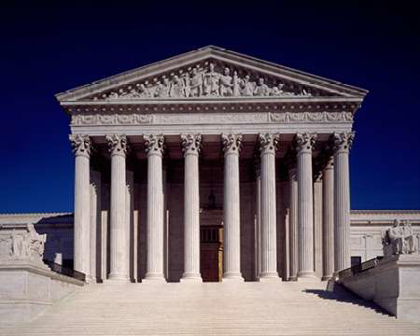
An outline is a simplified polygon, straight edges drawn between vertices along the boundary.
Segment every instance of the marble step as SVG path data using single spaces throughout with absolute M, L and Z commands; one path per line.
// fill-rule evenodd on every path
M 406 335 L 420 335 L 420 324 L 403 322 L 381 312 L 371 305 L 347 292 L 328 293 L 324 291 L 325 284 L 320 283 L 308 285 L 302 284 L 291 284 L 267 285 L 256 283 L 249 283 L 236 286 L 227 286 L 220 284 L 203 284 L 196 286 L 182 286 L 175 284 L 169 284 L 145 286 L 141 284 L 115 285 L 108 284 L 87 286 L 45 312 L 33 321 L 20 325 L 0 325 L 0 335 L 16 336 L 23 335 L 184 335 L 298 335 L 333 336 L 367 335 L 371 336 Z

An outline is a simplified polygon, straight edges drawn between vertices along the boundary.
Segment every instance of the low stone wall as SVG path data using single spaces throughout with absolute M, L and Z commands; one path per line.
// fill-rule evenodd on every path
M 45 309 L 54 303 L 61 300 L 75 291 L 75 290 L 84 285 L 84 282 L 54 272 L 44 265 L 37 265 L 32 263 L 15 261 L 13 262 L 0 264 L 0 323 L 13 323 L 30 321 Z
M 384 259 L 375 267 L 364 272 L 338 280 L 341 284 L 359 296 L 367 300 L 373 301 L 388 312 L 397 317 L 405 320 L 420 321 L 420 255 L 416 254 L 411 254 L 407 255 L 397 255 Z

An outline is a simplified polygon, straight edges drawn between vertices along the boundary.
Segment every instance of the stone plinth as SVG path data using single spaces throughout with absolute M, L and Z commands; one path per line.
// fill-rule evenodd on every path
M 420 321 L 420 255 L 415 254 L 409 255 L 399 255 L 390 257 L 383 260 L 374 268 L 350 277 L 339 279 L 340 283 L 353 292 L 364 299 L 373 301 L 390 313 L 400 319 L 415 321 Z
M 0 265 L 0 323 L 10 323 L 30 321 L 45 309 L 50 306 L 55 302 L 59 301 L 75 291 L 78 287 L 83 286 L 84 282 L 53 272 L 44 264 L 37 264 L 27 260 L 2 261 Z
M 81 281 L 77 280 L 52 272 L 42 261 L 46 239 L 46 235 L 40 235 L 35 230 L 33 224 L 19 223 L 12 224 L 0 224 L 0 323 L 9 323 L 29 321 L 54 302 L 58 301 L 72 292 L 79 286 L 85 284 Z

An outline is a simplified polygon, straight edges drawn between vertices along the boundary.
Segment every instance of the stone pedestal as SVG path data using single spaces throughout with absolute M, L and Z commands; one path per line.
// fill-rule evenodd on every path
M 296 134 L 297 160 L 298 194 L 298 237 L 299 241 L 298 264 L 298 280 L 302 279 L 316 279 L 314 271 L 314 254 L 313 209 L 313 185 L 312 162 L 312 150 L 316 136 L 313 134 L 306 133 L 300 134 Z
M 364 299 L 374 301 L 374 302 L 399 319 L 420 322 L 420 255 L 416 254 L 409 254 L 407 255 L 397 255 L 384 259 L 375 267 L 364 272 L 351 276 L 343 278 L 339 277 L 339 282 L 356 294 Z
M 202 282 L 200 271 L 200 239 L 199 198 L 199 153 L 201 145 L 201 135 L 197 134 L 186 134 L 181 136 L 185 162 L 184 169 L 184 272 L 180 282 Z
M 276 188 L 275 165 L 275 153 L 279 139 L 278 135 L 267 134 L 259 134 L 261 161 L 261 262 L 260 281 L 271 280 L 280 280 L 277 271 L 277 233 L 276 228 L 277 224 L 276 215 Z
M 243 281 L 240 269 L 240 204 L 239 181 L 239 154 L 241 146 L 242 135 L 236 134 L 223 134 L 222 136 L 224 155 L 224 237 L 224 269 L 223 280 L 236 280 Z
M 148 162 L 147 191 L 147 272 L 144 280 L 149 280 L 166 281 L 164 275 L 164 211 L 163 188 L 163 181 L 162 160 L 164 140 L 163 135 L 150 135 L 144 136 Z
M 78 286 L 82 286 L 84 282 L 52 272 L 43 262 L 44 245 L 46 241 L 46 235 L 41 235 L 36 232 L 33 224 L 1 224 L 0 231 L 0 324 L 30 321 L 46 308 L 74 291 Z
M 46 266 L 22 260 L 18 262 L 0 263 L 0 324 L 11 323 L 18 323 L 27 322 L 33 319 L 52 304 L 61 300 L 72 293 L 80 287 L 84 285 L 84 282 L 53 272 Z
M 122 281 L 129 281 L 129 276 L 127 267 L 129 254 L 129 247 L 127 243 L 128 228 L 126 218 L 126 163 L 127 141 L 126 136 L 122 135 L 107 136 L 109 148 L 111 155 L 111 192 L 110 227 L 110 269 L 109 280 Z

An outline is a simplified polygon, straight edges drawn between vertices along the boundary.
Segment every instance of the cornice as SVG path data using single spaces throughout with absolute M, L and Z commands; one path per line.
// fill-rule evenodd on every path
M 416 214 L 420 215 L 420 210 L 351 210 L 350 214 L 353 215 L 357 215 L 376 214 L 384 214 L 382 215 L 391 214 Z
M 46 212 L 44 213 L 0 213 L 0 218 L 3 217 L 21 216 L 30 217 L 37 217 L 41 216 L 45 217 L 60 216 L 73 215 L 73 213 L 69 212 Z
M 119 102 L 86 102 L 72 103 L 70 102 L 62 103 L 62 107 L 68 115 L 83 114 L 107 114 L 112 113 L 123 114 L 127 114 L 139 112 L 144 114 L 159 113 L 207 113 L 205 114 L 230 112 L 241 113 L 278 112 L 348 112 L 354 114 L 361 106 L 359 98 L 354 101 L 346 101 L 333 99 L 325 100 L 316 99 L 312 100 L 299 99 L 273 100 L 269 98 L 265 99 L 255 99 L 245 100 L 225 99 L 193 101 L 174 101 L 168 100 L 164 101 L 150 100 L 140 103 L 135 101 Z

